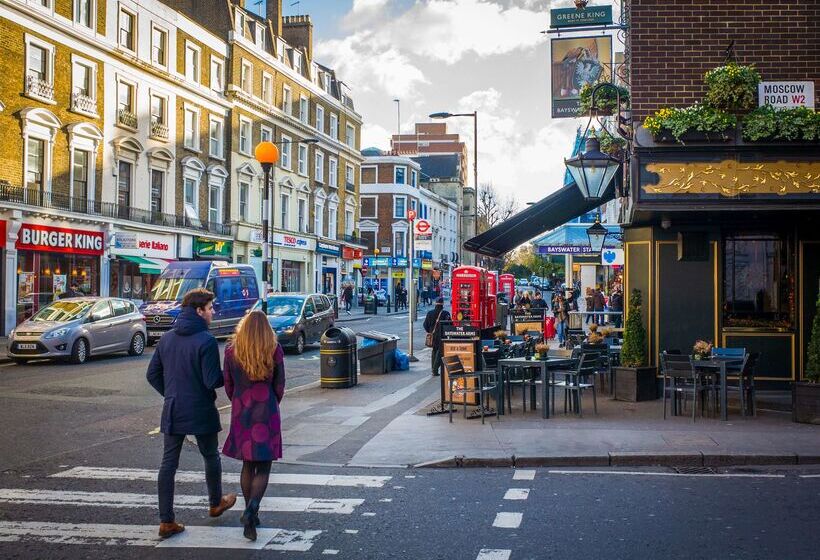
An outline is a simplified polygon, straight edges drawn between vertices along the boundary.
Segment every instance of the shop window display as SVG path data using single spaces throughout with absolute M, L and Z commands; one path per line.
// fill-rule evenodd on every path
M 17 274 L 18 282 L 16 312 L 17 324 L 29 318 L 67 291 L 71 286 L 76 284 L 78 292 L 84 295 L 99 295 L 99 257 L 20 250 L 18 254 L 18 265 Z

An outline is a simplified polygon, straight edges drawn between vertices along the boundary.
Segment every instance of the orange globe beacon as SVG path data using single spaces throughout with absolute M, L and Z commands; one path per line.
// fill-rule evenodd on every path
M 263 141 L 256 146 L 254 152 L 256 160 L 260 163 L 265 164 L 275 164 L 279 159 L 279 150 L 275 144 L 267 141 Z

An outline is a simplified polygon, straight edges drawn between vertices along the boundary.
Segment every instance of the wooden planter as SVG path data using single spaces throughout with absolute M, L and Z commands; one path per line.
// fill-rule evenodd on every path
M 681 136 L 680 142 L 676 139 L 668 129 L 662 129 L 657 135 L 653 135 L 654 141 L 658 143 L 676 143 L 699 142 L 703 143 L 726 142 L 730 140 L 735 135 L 735 129 L 729 128 L 722 132 L 703 132 L 694 130 L 688 131 Z
M 820 424 L 820 383 L 795 382 L 792 386 L 792 413 L 794 422 L 814 424 Z
M 655 367 L 641 367 L 637 368 L 621 367 L 614 368 L 615 378 L 615 399 L 620 401 L 635 402 L 658 399 L 657 390 L 656 375 L 657 371 Z

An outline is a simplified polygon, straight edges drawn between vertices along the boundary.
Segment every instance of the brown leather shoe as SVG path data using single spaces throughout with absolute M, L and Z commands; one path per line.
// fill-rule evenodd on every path
M 217 517 L 221 516 L 224 512 L 232 508 L 235 504 L 238 496 L 234 493 L 223 496 L 218 506 L 213 506 L 209 508 L 209 515 L 212 517 Z
M 184 531 L 185 527 L 182 523 L 171 522 L 169 523 L 161 523 L 159 529 L 159 536 L 162 538 L 167 538 Z

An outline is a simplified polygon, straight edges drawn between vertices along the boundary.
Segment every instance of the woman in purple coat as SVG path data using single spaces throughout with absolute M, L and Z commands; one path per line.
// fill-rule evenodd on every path
M 256 540 L 256 527 L 259 523 L 258 511 L 268 483 L 272 461 L 282 457 L 281 421 L 279 407 L 284 393 L 285 377 L 283 351 L 263 311 L 252 311 L 239 323 L 233 342 L 226 348 L 224 360 L 224 373 L 225 389 L 232 406 L 230 430 L 223 448 L 224 455 L 243 461 L 240 483 L 246 506 L 241 519 L 246 539 Z

